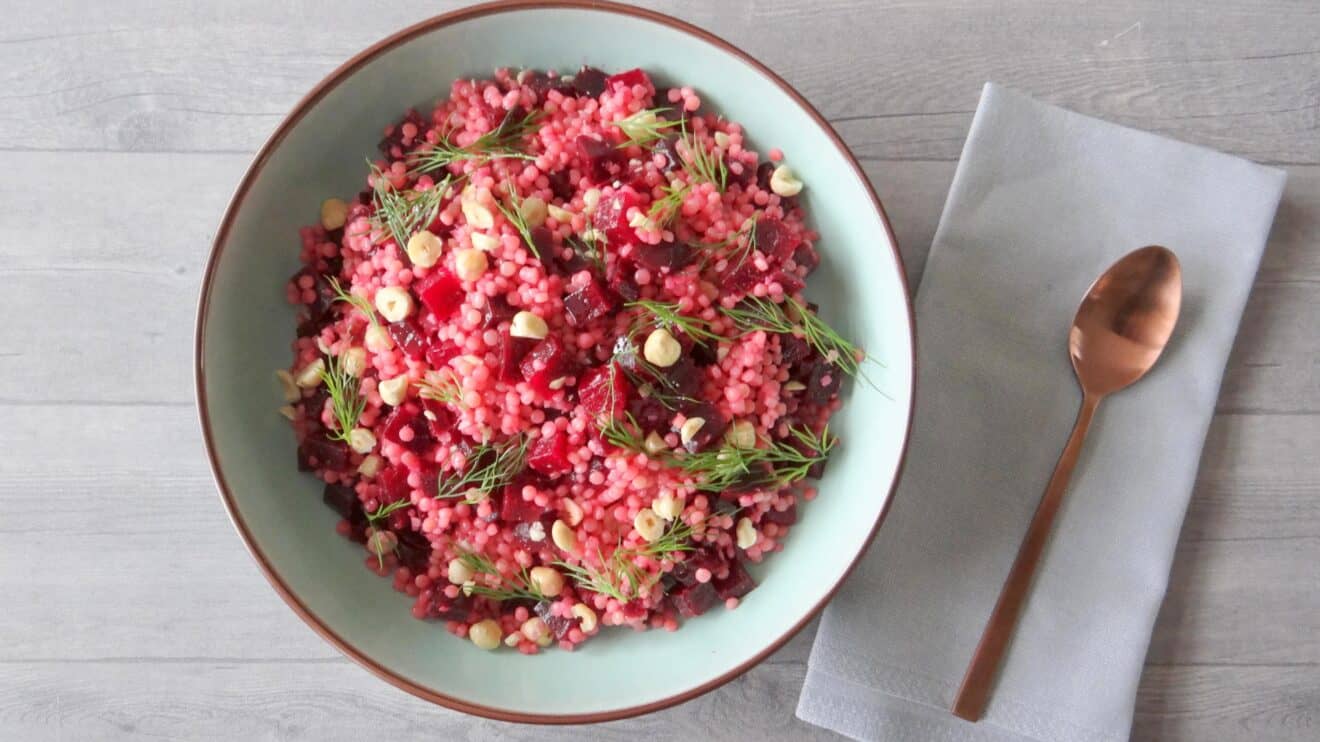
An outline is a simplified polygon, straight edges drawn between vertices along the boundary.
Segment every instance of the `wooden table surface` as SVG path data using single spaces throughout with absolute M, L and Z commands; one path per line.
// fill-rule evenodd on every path
M 792 717 L 813 632 L 810 628 L 761 666 L 712 694 L 667 712 L 589 728 L 540 729 L 479 720 L 425 704 L 376 680 L 321 641 L 289 611 L 258 573 L 222 511 L 206 465 L 192 401 L 191 346 L 198 283 L 220 213 L 252 155 L 297 98 L 342 60 L 393 30 L 460 3 L 296 0 L 56 2 L 0 1 L 0 168 L 0 282 L 16 291 L 0 318 L 0 715 L 0 740 L 212 739 L 217 740 L 506 739 L 834 739 Z M 919 275 L 982 84 L 992 79 L 1077 110 L 1287 168 L 1289 183 L 1230 364 L 1140 690 L 1133 738 L 1144 740 L 1320 739 L 1320 376 L 1320 6 L 1310 0 L 1198 0 L 1028 3 L 1003 0 L 653 0 L 644 4 L 702 25 L 742 46 L 787 78 L 829 117 L 861 159 L 889 209 L 913 279 Z

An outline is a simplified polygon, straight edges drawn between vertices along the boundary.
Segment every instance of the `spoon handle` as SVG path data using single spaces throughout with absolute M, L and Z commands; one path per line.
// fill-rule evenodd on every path
M 977 722 L 984 714 L 991 688 L 1003 656 L 1018 620 L 1037 566 L 1049 537 L 1050 531 L 1101 396 L 1086 394 L 1072 432 L 1032 519 L 958 692 L 952 710 L 957 717 Z

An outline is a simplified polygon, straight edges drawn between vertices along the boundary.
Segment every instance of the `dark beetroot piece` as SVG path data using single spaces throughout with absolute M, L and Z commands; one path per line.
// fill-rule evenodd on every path
M 680 614 L 686 617 L 695 617 L 701 615 L 720 602 L 720 597 L 711 583 L 696 582 L 680 587 L 671 594 L 671 600 Z
M 471 617 L 474 606 L 474 602 L 472 598 L 460 592 L 456 597 L 452 598 L 447 597 L 442 589 L 428 589 L 419 594 L 414 609 L 414 614 L 420 618 L 438 620 L 467 621 Z
M 430 542 L 421 534 L 408 528 L 394 529 L 397 542 L 395 554 L 400 564 L 414 571 L 422 569 L 429 565 L 432 549 Z
M 636 249 L 637 262 L 641 265 L 655 271 L 676 271 L 689 264 L 694 256 L 694 252 L 690 245 L 672 240 L 655 245 L 639 243 Z
M 495 327 L 502 322 L 511 321 L 516 311 L 502 294 L 491 297 L 487 297 L 482 310 L 482 328 L 487 329 Z
M 688 352 L 688 354 L 695 366 L 700 368 L 714 365 L 718 360 L 717 350 L 712 343 L 699 343 L 693 342 Z
M 805 395 L 806 399 L 815 404 L 824 404 L 839 393 L 842 383 L 844 372 L 837 367 L 818 358 L 812 366 L 809 374 L 805 382 L 806 386 Z
M 757 585 L 740 560 L 734 560 L 729 565 L 729 574 L 723 579 L 713 581 L 715 590 L 721 600 L 727 600 L 731 598 L 741 598 L 752 591 Z
M 564 297 L 564 306 L 568 323 L 575 327 L 580 327 L 593 320 L 607 315 L 616 306 L 616 302 L 599 284 L 593 275 L 583 286 Z
M 679 585 L 691 585 L 696 583 L 696 572 L 703 568 L 715 573 L 723 565 L 724 561 L 718 554 L 708 548 L 702 548 L 695 551 L 689 552 L 683 561 L 676 563 L 670 574 Z
M 612 250 L 627 244 L 634 244 L 638 241 L 635 229 L 628 224 L 628 211 L 632 208 L 640 206 L 640 198 L 632 188 L 624 187 L 612 194 L 601 199 L 593 217 L 593 225 L 605 234 Z
M 442 435 L 452 431 L 455 423 L 454 415 L 446 403 L 434 399 L 424 398 L 421 401 L 423 409 L 423 416 L 426 420 L 429 431 L 433 439 L 439 439 Z
M 778 283 L 786 294 L 792 294 L 802 290 L 805 286 L 805 282 L 795 274 L 781 270 L 777 270 L 771 278 L 771 283 Z
M 349 486 L 340 484 L 326 484 L 323 490 L 322 500 L 329 507 L 351 524 L 365 523 L 366 519 L 364 510 L 353 488 Z
M 588 135 L 580 135 L 575 141 L 579 156 L 585 165 L 584 170 L 591 180 L 596 183 L 604 183 L 610 179 L 613 166 L 617 167 L 618 151 L 612 144 Z
M 623 371 L 616 363 L 611 362 L 603 366 L 595 367 L 584 372 L 578 383 L 578 400 L 594 420 L 607 415 L 611 418 L 619 418 L 627 408 L 632 390 L 631 384 Z
M 657 400 L 653 398 L 633 397 L 628 404 L 628 411 L 637 422 L 643 434 L 648 434 L 653 431 L 663 434 L 668 432 L 674 413 Z
M 390 465 L 381 470 L 374 481 L 380 489 L 379 499 L 383 505 L 409 496 L 410 488 L 407 482 L 407 471 L 402 466 Z
M 722 289 L 730 292 L 744 294 L 748 292 L 764 279 L 766 274 L 757 267 L 752 259 L 746 259 L 740 264 L 732 266 L 724 273 Z
M 762 515 L 762 523 L 773 523 L 779 525 L 794 525 L 797 521 L 797 512 L 796 501 L 782 511 L 771 508 Z
M 381 434 L 387 440 L 398 443 L 414 451 L 419 451 L 425 448 L 431 441 L 430 429 L 425 418 L 420 415 L 417 407 L 412 404 L 406 404 L 395 408 L 385 419 L 381 426 Z
M 527 465 L 534 470 L 549 477 L 554 477 L 570 472 L 573 467 L 568 458 L 568 443 L 567 436 L 561 432 L 551 436 L 539 438 L 530 445 L 527 456 Z
M 563 201 L 570 201 L 576 194 L 576 189 L 570 178 L 570 174 L 568 170 L 560 170 L 546 175 L 548 181 L 551 189 L 555 197 Z
M 500 380 L 507 382 L 516 382 L 522 378 L 521 365 L 523 360 L 537 343 L 534 339 L 516 337 L 507 334 L 502 339 L 500 350 Z
M 566 618 L 552 614 L 552 603 L 548 601 L 541 601 L 534 606 L 533 611 L 544 621 L 551 632 L 557 640 L 561 640 L 579 621 L 575 618 Z
M 523 497 L 523 491 L 529 482 L 527 478 L 520 478 L 503 489 L 500 506 L 500 518 L 503 523 L 529 523 L 538 521 L 548 512 L 546 508 L 538 505 L 532 500 L 528 500 Z
M 349 459 L 349 449 L 343 442 L 329 440 L 321 434 L 308 436 L 299 446 L 297 451 L 298 465 L 300 471 L 312 471 L 318 468 L 342 469 L 347 466 Z
M 579 97 L 597 98 L 607 89 L 608 77 L 604 72 L 596 68 L 584 65 L 573 77 L 573 85 Z
M 562 340 L 556 335 L 551 334 L 536 344 L 521 361 L 520 368 L 523 379 L 539 394 L 545 395 L 552 391 L 551 385 L 570 373 L 570 359 Z
M 704 375 L 690 355 L 685 355 L 668 368 L 662 369 L 664 379 L 658 383 L 665 393 L 678 398 L 680 408 L 690 417 L 696 415 L 694 407 L 698 403 L 691 400 L 700 400 L 701 382 Z
M 326 276 L 321 273 L 310 268 L 304 268 L 292 276 L 290 280 L 302 290 L 301 282 L 304 277 L 311 277 L 316 296 L 311 303 L 306 305 L 308 313 L 308 319 L 311 325 L 319 328 L 329 317 L 335 298 L 335 294 Z
M 391 323 L 386 326 L 387 331 L 396 345 L 412 358 L 420 360 L 424 359 L 429 348 L 425 332 L 417 321 L 415 317 L 409 317 L 400 321 Z
M 641 297 L 641 290 L 635 279 L 636 267 L 632 261 L 620 259 L 611 263 L 607 271 L 607 281 L 610 289 L 624 302 L 634 301 Z
M 807 275 L 813 272 L 819 266 L 820 260 L 818 253 L 811 246 L 804 242 L 794 252 L 792 258 L 794 263 L 799 266 L 807 268 Z
M 703 402 L 691 407 L 685 414 L 687 419 L 700 418 L 706 421 L 683 446 L 691 453 L 696 453 L 722 438 L 728 427 L 728 421 L 718 409 L 710 403 Z
M 767 161 L 759 164 L 755 171 L 756 183 L 761 190 L 769 192 L 771 190 L 770 185 L 770 180 L 773 173 L 777 166 L 772 162 Z
M 448 361 L 460 353 L 459 349 L 451 343 L 442 341 L 429 343 L 424 355 L 427 362 L 433 369 L 443 369 L 448 365 Z
M 633 87 L 637 85 L 642 85 L 650 87 L 650 79 L 646 72 L 640 68 L 636 68 L 612 75 L 607 78 L 607 87 L 612 88 L 619 86 Z
M 814 351 L 809 343 L 804 339 L 791 334 L 781 334 L 777 336 L 780 347 L 781 362 L 793 368 L 812 355 Z
M 530 246 L 534 255 L 537 255 L 549 273 L 563 273 L 563 267 L 559 255 L 560 246 L 554 241 L 554 233 L 548 228 L 544 226 L 533 227 L 529 232 L 532 244 Z
M 438 269 L 416 284 L 415 291 L 420 301 L 440 320 L 447 319 L 462 305 L 466 295 L 461 280 L 445 269 Z
M 801 237 L 794 233 L 779 219 L 761 218 L 755 223 L 754 230 L 755 243 L 758 250 L 775 261 L 781 262 L 790 258 L 802 241 Z

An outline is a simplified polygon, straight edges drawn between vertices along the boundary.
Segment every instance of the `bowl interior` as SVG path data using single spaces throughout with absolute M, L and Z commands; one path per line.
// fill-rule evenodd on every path
M 901 267 L 865 184 L 823 130 L 775 82 L 737 56 L 700 37 L 646 18 L 597 10 L 549 8 L 496 12 L 433 28 L 377 55 L 315 102 L 272 150 L 232 215 L 232 223 L 210 276 L 209 303 L 204 307 L 201 360 L 214 457 L 232 498 L 234 516 L 247 526 L 253 546 L 307 611 L 357 652 L 405 681 L 461 702 L 524 715 L 613 714 L 666 699 L 709 683 L 752 659 L 798 624 L 826 595 L 863 547 L 896 477 L 910 412 L 912 378 L 909 316 Z M 497 66 L 553 68 L 569 73 L 585 62 L 611 71 L 643 66 L 663 82 L 692 85 L 712 108 L 743 124 L 760 152 L 778 145 L 807 185 L 804 198 L 824 259 L 807 289 L 827 320 L 884 364 L 868 371 L 879 390 L 854 383 L 833 427 L 842 439 L 815 501 L 806 506 L 783 551 L 752 572 L 762 584 L 736 611 L 715 610 L 673 632 L 607 631 L 577 652 L 551 651 L 530 659 L 511 651 L 485 652 L 409 615 L 410 601 L 363 568 L 364 551 L 334 534 L 335 515 L 319 502 L 320 483 L 295 470 L 293 436 L 275 408 L 282 404 L 272 371 L 287 365 L 295 318 L 284 297 L 284 281 L 297 269 L 298 227 L 315 221 L 321 199 L 354 194 L 364 186 L 364 158 L 374 155 L 382 129 L 411 105 L 424 111 L 459 76 L 486 76 Z

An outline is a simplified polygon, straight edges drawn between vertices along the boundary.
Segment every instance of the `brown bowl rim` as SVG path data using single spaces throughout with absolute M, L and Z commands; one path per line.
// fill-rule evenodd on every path
M 880 200 L 860 164 L 827 120 L 793 87 L 759 61 L 722 38 L 689 23 L 658 12 L 604 0 L 500 0 L 458 9 L 415 23 L 369 46 L 331 72 L 298 101 L 257 153 L 230 200 L 213 241 L 202 282 L 195 332 L 194 377 L 196 399 L 203 438 L 215 483 L 230 520 L 267 580 L 294 612 L 328 643 L 382 680 L 421 699 L 462 712 L 501 721 L 543 724 L 596 723 L 633 717 L 671 707 L 706 693 L 745 673 L 789 641 L 822 610 L 863 557 L 888 512 L 901 479 L 912 429 L 916 390 L 916 334 L 911 292 L 893 228 Z M 776 85 L 812 117 L 833 142 L 867 190 L 884 227 L 900 274 L 907 312 L 913 383 L 899 463 L 886 501 L 861 549 L 825 596 L 792 627 L 749 660 L 717 677 L 690 689 L 650 703 L 593 713 L 555 715 L 527 713 L 471 703 L 437 692 L 382 666 L 335 632 L 308 609 L 281 578 L 253 538 L 235 504 L 222 471 L 212 436 L 205 381 L 205 332 L 214 274 L 234 220 L 253 182 L 288 133 L 327 93 L 383 52 L 444 26 L 488 15 L 520 10 L 550 8 L 582 9 L 625 15 L 665 25 L 714 45 L 744 61 Z

